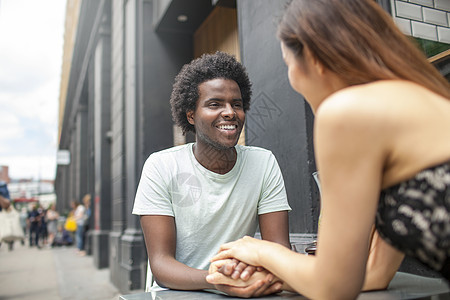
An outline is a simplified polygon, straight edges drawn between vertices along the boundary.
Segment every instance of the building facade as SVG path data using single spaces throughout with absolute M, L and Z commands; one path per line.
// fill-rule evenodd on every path
M 192 136 L 181 136 L 178 128 L 172 123 L 169 100 L 174 79 L 182 66 L 203 53 L 221 50 L 235 55 L 246 67 L 253 85 L 252 106 L 247 115 L 245 130 L 240 143 L 268 148 L 275 154 L 282 170 L 292 211 L 289 222 L 292 240 L 315 238 L 319 209 L 319 193 L 311 174 L 316 170 L 313 151 L 312 135 L 313 115 L 307 103 L 289 86 L 286 67 L 282 59 L 279 43 L 275 36 L 277 19 L 282 13 L 286 1 L 256 0 L 98 0 L 81 1 L 69 0 L 68 5 L 71 9 L 72 23 L 66 26 L 66 43 L 72 42 L 70 57 L 64 60 L 63 67 L 67 68 L 61 87 L 60 140 L 58 149 L 70 151 L 70 164 L 58 165 L 55 185 L 59 212 L 67 211 L 71 200 L 80 200 L 84 194 L 91 193 L 93 200 L 88 252 L 93 256 L 97 268 L 110 268 L 111 280 L 123 293 L 144 288 L 147 255 L 138 217 L 131 214 L 135 193 L 145 159 L 153 152 L 193 140 Z M 447 24 L 437 24 L 436 31 L 448 30 L 450 19 L 447 8 L 432 7 L 446 14 Z M 377 1 L 391 13 L 394 2 L 427 2 L 423 1 Z M 444 62 L 442 69 L 449 67 Z

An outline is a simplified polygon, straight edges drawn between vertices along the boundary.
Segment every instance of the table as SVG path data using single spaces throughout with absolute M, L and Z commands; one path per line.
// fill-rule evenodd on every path
M 432 278 L 414 275 L 409 273 L 397 272 L 389 286 L 386 290 L 367 292 L 362 293 L 358 296 L 357 300 L 375 300 L 420 299 L 426 299 L 439 300 L 450 299 L 450 287 L 445 280 L 437 278 Z M 139 293 L 120 296 L 120 300 L 188 300 L 197 299 L 202 300 L 219 299 L 223 300 L 230 299 L 242 299 L 222 295 L 217 293 L 197 291 L 187 291 L 165 290 L 155 292 Z M 305 297 L 293 293 L 283 292 L 278 294 L 259 298 L 257 299 L 270 299 L 274 300 L 279 299 L 306 299 Z

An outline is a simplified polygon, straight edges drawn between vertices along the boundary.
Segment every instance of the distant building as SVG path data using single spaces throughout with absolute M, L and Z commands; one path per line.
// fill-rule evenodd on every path
M 7 166 L 0 166 L 0 181 L 3 181 L 8 183 L 10 182 L 9 173 L 9 167 Z
M 14 179 L 9 183 L 8 188 L 10 193 L 11 199 L 16 206 L 21 206 L 30 203 L 37 203 L 41 204 L 45 209 L 52 203 L 56 203 L 56 196 L 54 188 L 54 180 L 40 180 L 20 179 L 18 180 Z

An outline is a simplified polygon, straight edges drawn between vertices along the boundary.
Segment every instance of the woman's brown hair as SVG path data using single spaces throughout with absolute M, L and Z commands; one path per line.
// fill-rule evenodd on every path
M 287 7 L 278 27 L 278 37 L 295 55 L 301 63 L 303 55 L 303 48 L 307 47 L 311 52 L 324 66 L 340 76 L 350 85 L 362 84 L 378 80 L 393 79 L 402 79 L 411 81 L 421 85 L 445 97 L 450 99 L 450 85 L 447 81 L 427 60 L 425 56 L 397 27 L 390 16 L 374 0 L 293 0 Z

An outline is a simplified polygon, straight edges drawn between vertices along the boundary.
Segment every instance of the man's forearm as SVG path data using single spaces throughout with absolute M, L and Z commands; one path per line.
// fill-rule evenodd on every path
M 161 262 L 153 264 L 152 269 L 153 276 L 155 277 L 155 280 L 160 286 L 172 289 L 181 290 L 193 290 L 210 289 L 214 289 L 214 286 L 208 283 L 205 279 L 209 271 L 196 269 L 187 266 L 175 260 L 170 262 Z

